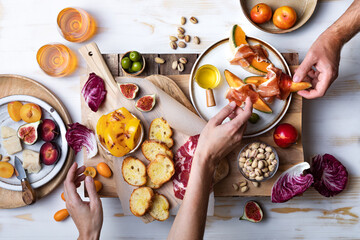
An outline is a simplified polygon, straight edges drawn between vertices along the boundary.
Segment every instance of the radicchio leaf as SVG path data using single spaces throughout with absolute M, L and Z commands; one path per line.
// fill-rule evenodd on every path
M 70 124 L 65 136 L 68 143 L 71 148 L 77 153 L 81 151 L 83 146 L 87 148 L 88 158 L 90 158 L 94 157 L 97 153 L 98 149 L 97 148 L 97 144 L 94 132 L 90 129 L 87 128 L 87 127 L 76 122 L 77 123 Z
M 292 167 L 286 171 L 281 174 L 274 184 L 272 188 L 271 195 L 271 201 L 275 203 L 280 203 L 285 202 L 289 200 L 295 196 L 299 195 L 305 192 L 312 184 L 314 182 L 312 174 L 304 174 L 304 170 L 311 168 L 308 162 L 303 162 Z
M 103 101 L 107 93 L 103 79 L 98 76 L 94 73 L 90 73 L 88 81 L 85 84 L 81 92 L 85 100 L 85 101 L 93 112 L 96 112 Z
M 312 158 L 310 170 L 314 178 L 314 188 L 322 195 L 326 197 L 330 197 L 335 195 L 339 193 L 344 190 L 348 181 L 348 173 L 345 167 L 333 156 L 329 154 L 322 155 L 317 155 Z

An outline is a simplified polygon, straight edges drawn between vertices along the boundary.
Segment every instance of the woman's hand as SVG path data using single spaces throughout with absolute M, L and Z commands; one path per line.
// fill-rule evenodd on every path
M 64 183 L 64 189 L 67 209 L 71 216 L 79 232 L 79 239 L 99 239 L 100 233 L 102 227 L 103 219 L 103 213 L 101 200 L 97 194 L 94 183 L 93 179 L 91 177 L 83 175 L 85 168 L 84 166 L 77 168 L 77 163 L 74 163 L 68 172 L 66 179 Z M 82 200 L 76 190 L 80 185 L 81 181 L 85 181 L 86 188 L 89 195 L 90 202 L 86 202 Z
M 211 118 L 201 133 L 197 147 L 195 155 L 201 160 L 203 159 L 212 165 L 214 169 L 219 160 L 223 158 L 232 150 L 239 144 L 243 136 L 247 121 L 251 115 L 252 111 L 252 104 L 249 96 L 246 100 L 244 109 L 236 106 L 235 102 L 231 102 L 221 110 L 218 114 Z M 228 117 L 233 120 L 224 124 L 221 123 Z

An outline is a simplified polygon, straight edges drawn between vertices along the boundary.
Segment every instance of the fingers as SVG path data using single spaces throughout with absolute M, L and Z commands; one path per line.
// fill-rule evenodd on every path
M 76 186 L 74 182 L 76 180 L 77 174 L 76 176 L 77 168 L 77 163 L 75 162 L 70 168 L 67 174 L 67 176 L 64 183 L 64 187 L 65 197 L 67 200 L 67 201 L 71 201 L 75 203 L 75 204 L 81 202 L 80 196 L 78 194 L 76 190 Z
M 90 206 L 91 208 L 95 208 L 99 206 L 100 204 L 100 199 L 96 191 L 95 185 L 93 179 L 89 176 L 88 175 L 85 179 L 85 183 L 86 189 L 88 193 L 90 201 Z
M 82 166 L 76 170 L 76 174 L 75 175 L 77 176 L 84 172 L 86 168 L 84 165 Z
M 234 101 L 232 102 L 231 102 L 223 108 L 221 109 L 219 113 L 214 116 L 209 122 L 210 122 L 215 125 L 219 125 L 234 111 L 236 107 L 236 103 Z
M 314 63 L 314 58 L 310 57 L 310 51 L 306 56 L 304 60 L 300 65 L 296 71 L 294 76 L 293 79 L 294 82 L 299 82 L 303 81 L 303 80 L 307 75 L 310 70 L 312 70 L 312 66 L 313 66 L 315 62 Z
M 78 176 L 74 182 L 75 186 L 78 187 L 79 187 L 81 182 L 85 180 L 86 176 L 87 175 L 81 174 L 83 175 Z
M 247 97 L 245 103 L 245 105 L 244 109 L 239 108 L 235 110 L 237 115 L 231 122 L 230 120 L 229 125 L 231 125 L 231 127 L 235 127 L 239 128 L 246 123 L 246 121 L 250 118 L 252 111 L 252 103 L 249 97 Z

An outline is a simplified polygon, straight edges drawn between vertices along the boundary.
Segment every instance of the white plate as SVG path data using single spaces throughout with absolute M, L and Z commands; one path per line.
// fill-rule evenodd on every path
M 53 165 L 47 165 L 41 164 L 42 168 L 38 174 L 27 174 L 30 183 L 33 188 L 37 188 L 42 186 L 50 181 L 58 174 L 65 162 L 68 152 L 68 145 L 65 138 L 66 128 L 64 123 L 60 116 L 55 109 L 45 102 L 35 97 L 24 95 L 14 95 L 6 97 L 0 99 L 0 126 L 7 126 L 17 130 L 21 125 L 26 124 L 24 121 L 14 122 L 9 116 L 7 109 L 7 103 L 14 101 L 19 101 L 23 103 L 27 103 L 30 102 L 39 105 L 42 109 L 42 119 L 50 119 L 57 123 L 60 131 L 60 136 L 55 140 L 61 150 L 61 156 L 57 163 Z M 10 178 L 0 178 L 0 187 L 10 190 L 17 191 L 21 191 L 22 189 L 20 181 L 15 175 Z M 22 143 L 23 149 L 28 149 L 39 152 L 41 146 L 45 142 L 40 139 L 33 145 L 26 145 Z M 10 162 L 14 167 L 14 156 L 18 156 L 21 161 L 22 159 L 22 152 L 20 152 L 10 156 L 11 158 Z M 1 146 L 3 139 L 1 139 L 0 148 L 0 153 L 4 156 L 8 156 L 6 150 Z
M 201 117 L 207 121 L 219 112 L 224 106 L 228 104 L 228 101 L 225 97 L 226 92 L 229 87 L 224 76 L 224 70 L 227 69 L 242 79 L 250 76 L 254 76 L 254 74 L 248 72 L 238 65 L 231 65 L 228 60 L 232 58 L 232 53 L 230 49 L 228 38 L 215 43 L 205 50 L 195 63 L 192 70 L 189 83 L 189 87 L 191 100 L 196 110 Z M 273 103 L 268 105 L 274 110 L 272 114 L 263 113 L 255 109 L 253 111 L 257 113 L 260 117 L 260 120 L 255 124 L 247 124 L 247 128 L 244 135 L 245 138 L 258 136 L 272 129 L 282 118 L 285 114 L 291 102 L 292 94 L 285 101 L 276 99 Z M 205 64 L 211 64 L 218 68 L 221 74 L 222 79 L 218 87 L 213 90 L 216 103 L 216 106 L 212 107 L 206 107 L 206 93 L 204 89 L 200 88 L 194 79 L 197 68 Z M 291 76 L 290 70 L 285 60 L 279 52 L 267 43 L 257 38 L 247 37 L 249 44 L 252 45 L 260 43 L 267 51 L 269 55 L 269 59 L 273 64 L 284 72 Z

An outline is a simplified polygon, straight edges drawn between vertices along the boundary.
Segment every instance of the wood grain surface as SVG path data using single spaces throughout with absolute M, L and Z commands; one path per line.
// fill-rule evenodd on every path
M 34 96 L 50 104 L 60 115 L 66 125 L 72 123 L 71 117 L 59 99 L 50 91 L 41 84 L 33 80 L 26 77 L 15 75 L 0 75 L 0 98 L 16 94 Z M 49 182 L 43 186 L 34 190 L 38 199 L 40 199 L 47 195 L 57 187 L 64 179 L 68 170 L 73 162 L 74 156 L 74 151 L 70 148 L 64 165 L 59 173 Z M 26 205 L 23 200 L 21 191 L 12 191 L 0 188 L 0 208 L 14 208 L 21 207 Z

